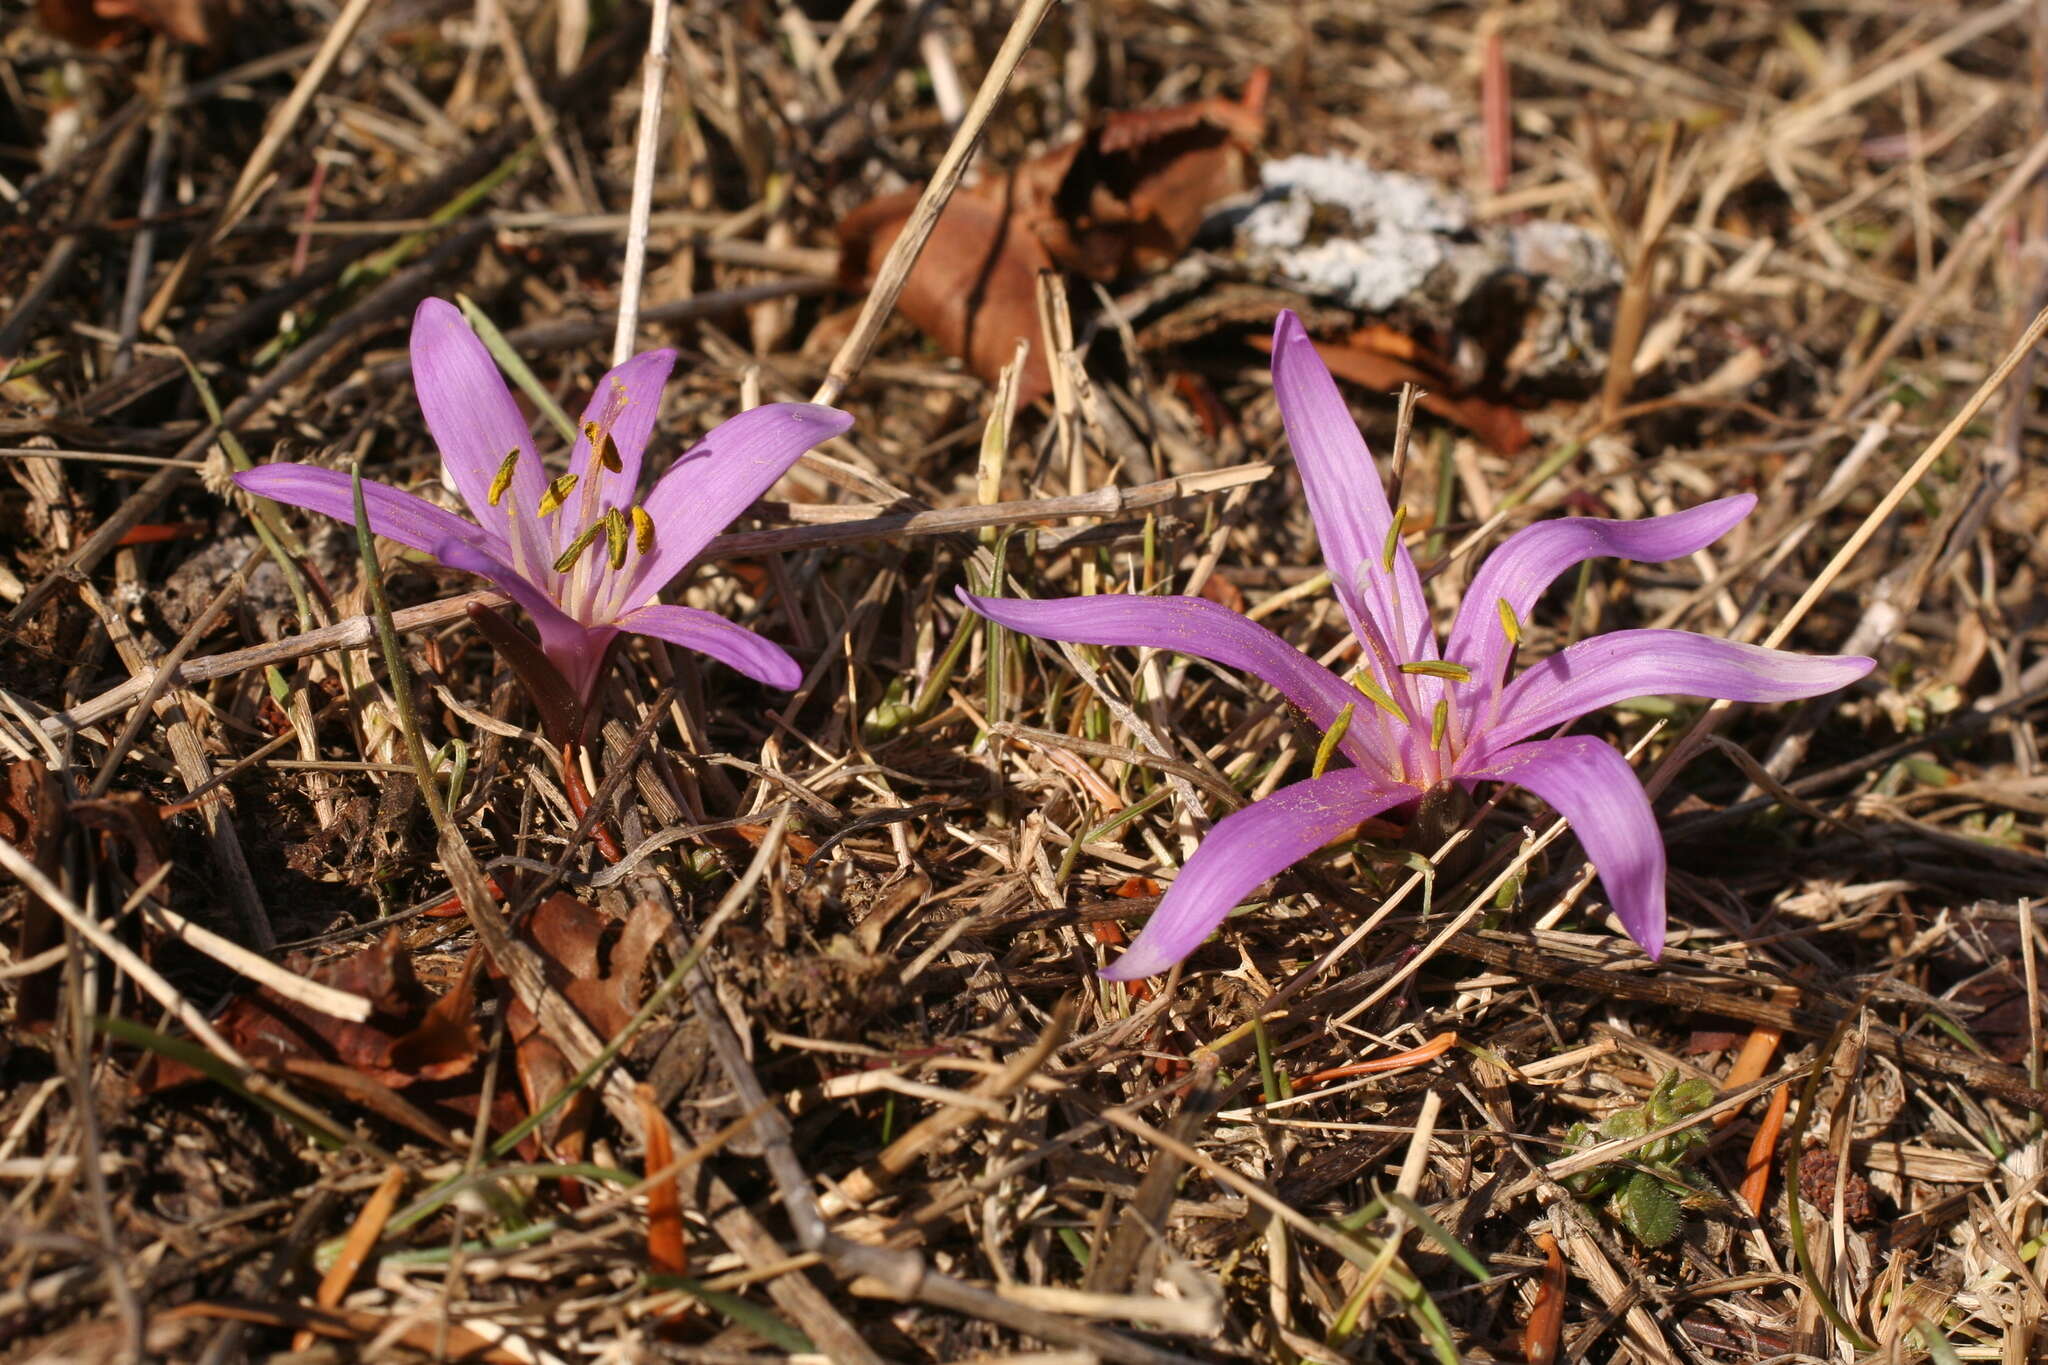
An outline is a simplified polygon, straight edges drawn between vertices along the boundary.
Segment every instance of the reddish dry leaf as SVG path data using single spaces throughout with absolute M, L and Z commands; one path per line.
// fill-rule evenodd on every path
M 83 46 L 102 49 L 116 46 L 133 32 L 137 24 L 159 31 L 176 40 L 199 46 L 209 45 L 212 37 L 208 0 L 37 0 L 37 15 L 44 28 L 61 39 Z M 239 10 L 239 4 L 217 6 L 231 15 Z
M 406 1173 L 403 1167 L 393 1164 L 364 1206 L 346 1237 L 341 1251 L 322 1279 L 314 1295 L 315 1304 L 322 1309 L 333 1309 L 339 1304 L 381 1236 L 403 1187 Z M 314 1344 L 315 1331 L 308 1326 L 296 1333 L 292 1346 L 294 1352 L 304 1352 Z
M 483 1042 L 475 1021 L 474 970 L 466 966 L 449 993 L 437 1001 L 418 980 L 395 929 L 366 950 L 323 968 L 309 969 L 301 961 L 287 964 L 309 979 L 366 997 L 373 1004 L 370 1019 L 359 1022 L 336 1019 L 261 988 L 233 999 L 214 1024 L 250 1060 L 284 1065 L 301 1061 L 341 1066 L 383 1087 L 395 1088 L 457 1076 L 472 1067 Z M 179 1064 L 154 1057 L 137 1073 L 136 1086 L 145 1094 L 197 1079 L 197 1074 Z
M 1037 338 L 1035 280 L 1039 271 L 1054 267 L 1045 247 L 1004 203 L 961 191 L 950 198 L 899 297 L 897 310 L 950 354 L 964 358 L 975 373 L 992 384 L 1012 357 L 1018 336 Z M 850 287 L 868 280 L 903 229 L 920 187 L 873 200 L 853 212 L 840 226 L 842 273 Z M 1041 344 L 1033 344 L 1019 382 L 1019 403 L 1029 403 L 1050 392 L 1051 380 Z
M 712 831 L 707 834 L 707 842 L 722 843 L 728 847 L 737 847 L 741 842 L 756 848 L 765 839 L 771 826 L 764 824 L 739 824 L 731 827 L 729 831 Z M 817 843 L 808 836 L 785 830 L 784 845 L 799 858 L 808 859 L 814 856 L 817 850 Z M 737 836 L 736 840 L 722 836 Z
M 1293 1084 L 1297 1090 L 1327 1083 L 1334 1080 L 1406 1069 L 1434 1060 L 1457 1043 L 1458 1034 L 1448 1031 L 1436 1035 L 1420 1046 L 1383 1057 L 1322 1070 L 1296 1079 Z
M 1013 355 L 1017 337 L 1038 338 L 1036 276 L 1055 267 L 1101 281 L 1170 264 L 1186 250 L 1210 205 L 1255 183 L 1254 152 L 1264 134 L 1267 75 L 1256 72 L 1240 99 L 1213 97 L 1168 109 L 1115 112 L 1097 121 L 1079 139 L 953 193 L 899 296 L 898 310 L 951 354 L 964 358 L 980 377 L 993 383 Z M 917 186 L 869 201 L 840 224 L 842 278 L 849 288 L 865 287 L 903 227 L 923 187 Z M 1020 380 L 1019 401 L 1027 404 L 1051 390 L 1042 345 L 1033 347 Z
M 1759 1080 L 1765 1074 L 1782 1039 L 1782 1029 L 1759 1023 L 1748 1035 L 1721 1086 L 1724 1091 L 1731 1091 Z M 1730 1109 L 1715 1120 L 1716 1127 L 1724 1126 L 1733 1119 L 1739 1111 Z
M 1117 898 L 1128 900 L 1159 899 L 1163 894 L 1160 885 L 1150 877 L 1132 876 L 1119 885 L 1112 894 Z M 1117 920 L 1093 920 L 1089 927 L 1096 940 L 1105 946 L 1120 947 L 1129 941 L 1125 930 Z M 1126 988 L 1133 1000 L 1150 1000 L 1154 990 L 1146 981 L 1126 982 Z
M 1247 606 L 1243 593 L 1236 585 L 1220 575 L 1212 573 L 1202 584 L 1199 595 L 1240 615 L 1245 613 Z
M 677 1276 L 687 1274 L 688 1260 L 677 1178 L 673 1172 L 658 1179 L 653 1178 L 675 1162 L 668 1128 L 651 1087 L 643 1083 L 634 1088 L 644 1116 L 647 1138 L 645 1158 L 648 1210 L 648 1255 L 653 1273 Z
M 1538 1235 L 1538 1246 L 1545 1258 L 1545 1265 L 1539 1281 L 1537 1294 L 1523 1333 L 1523 1356 L 1529 1365 L 1552 1365 L 1558 1358 L 1565 1302 L 1566 1267 L 1556 1240 L 1550 1233 Z
M 126 845 L 132 858 L 132 874 L 138 883 L 146 882 L 157 874 L 168 855 L 168 845 L 163 830 L 158 806 L 143 793 L 125 792 L 98 798 L 81 799 L 68 804 L 67 813 L 76 822 L 98 830 Z
M 540 953 L 546 975 L 602 1038 L 615 1037 L 639 1007 L 641 982 L 650 954 L 668 927 L 666 914 L 651 901 L 641 901 L 609 949 L 605 941 L 615 922 L 574 896 L 559 892 L 540 903 L 521 931 Z M 576 1072 L 521 1000 L 507 1000 L 507 1025 L 523 1095 L 530 1109 L 537 1112 L 568 1087 Z M 587 1089 L 564 1104 L 547 1124 L 547 1141 L 561 1160 L 575 1160 L 581 1155 L 595 1098 Z
M 173 1321 L 190 1317 L 235 1321 L 279 1328 L 305 1327 L 323 1336 L 364 1345 L 376 1340 L 386 1351 L 400 1344 L 436 1358 L 502 1365 L 526 1365 L 531 1355 L 501 1346 L 467 1328 L 436 1318 L 394 1316 L 366 1310 L 345 1309 L 323 1310 L 300 1306 L 219 1301 L 186 1303 L 160 1313 L 162 1320 Z
M 40 870 L 49 873 L 55 870 L 64 811 L 61 789 L 42 762 L 29 757 L 8 764 L 5 787 L 0 789 L 0 838 L 12 844 Z M 30 975 L 19 984 L 14 1025 L 25 1032 L 47 1031 L 56 1017 L 61 964 Z M 19 963 L 55 947 L 63 941 L 61 922 L 55 912 L 36 897 L 24 900 L 14 960 Z
M 1519 412 L 1509 406 L 1477 398 L 1452 396 L 1447 380 L 1377 349 L 1365 349 L 1355 345 L 1318 341 L 1315 347 L 1334 375 L 1382 394 L 1397 392 L 1403 383 L 1414 383 L 1422 392 L 1419 403 L 1424 409 L 1466 428 L 1492 449 L 1512 456 L 1526 447 L 1530 438 Z M 1270 340 L 1256 337 L 1253 344 L 1270 353 Z
M 1168 382 L 1173 390 L 1192 410 L 1206 436 L 1213 439 L 1236 426 L 1234 415 L 1223 404 L 1204 378 L 1192 371 L 1180 370 L 1169 374 Z
M 1759 1217 L 1765 1206 L 1772 1158 L 1789 1100 L 1789 1087 L 1781 1084 L 1773 1090 L 1766 1112 L 1748 1150 L 1744 1179 L 1740 1191 L 1743 1202 Z

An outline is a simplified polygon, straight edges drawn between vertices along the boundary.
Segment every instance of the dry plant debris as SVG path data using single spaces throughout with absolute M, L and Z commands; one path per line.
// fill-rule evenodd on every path
M 2048 1360 L 2043 933 L 2048 526 L 2036 315 L 2048 301 L 2048 21 L 2038 3 L 1157 5 L 789 4 L 54 4 L 0 35 L 0 1115 L 0 1335 L 10 1359 L 963 1360 Z M 1258 347 L 1282 308 L 1300 314 L 1379 456 L 1439 626 L 1488 548 L 1547 517 L 1649 517 L 1753 493 L 1750 521 L 1680 562 L 1586 565 L 1528 619 L 1530 658 L 1609 630 L 1659 626 L 1879 662 L 1857 687 L 1783 709 L 1640 698 L 1581 722 L 1644 776 L 1670 853 L 1671 946 L 1654 965 L 1623 938 L 1573 836 L 1522 793 L 1480 807 L 1453 843 L 1397 810 L 1274 881 L 1168 977 L 1104 981 L 1213 822 L 1313 770 L 1328 738 L 1260 686 L 1168 653 L 1054 647 L 988 626 L 953 595 L 1191 594 L 1251 616 L 1334 668 L 1354 668 Z M 408 378 L 408 324 L 422 298 L 464 299 L 498 326 L 537 453 L 561 459 L 548 416 L 606 373 L 630 238 L 647 247 L 635 349 L 679 352 L 645 458 L 655 475 L 737 410 L 824 396 L 855 419 L 759 500 L 666 595 L 774 641 L 802 675 L 785 693 L 648 638 L 620 644 L 585 717 L 531 692 L 517 609 L 424 556 L 238 492 L 235 473 L 282 460 L 348 469 L 455 506 Z M 891 252 L 963 127 L 979 148 L 914 266 Z M 878 340 L 855 316 L 869 278 L 907 286 Z M 977 90 L 1021 51 L 986 122 Z M 646 69 L 663 100 L 639 142 Z

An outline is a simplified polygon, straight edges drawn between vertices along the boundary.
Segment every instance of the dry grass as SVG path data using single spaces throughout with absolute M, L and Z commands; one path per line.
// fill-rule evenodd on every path
M 2041 1020 L 2045 521 L 2031 318 L 2048 299 L 2048 15 L 2036 4 L 1096 5 L 1051 13 L 987 126 L 980 165 L 1015 163 L 1105 110 L 1172 104 L 1275 76 L 1270 156 L 1340 150 L 1468 192 L 1485 224 L 1551 219 L 1603 233 L 1620 264 L 1577 375 L 1503 390 L 1501 357 L 1531 318 L 1395 312 L 1408 334 L 1464 338 L 1472 394 L 1519 406 L 1533 444 L 1507 457 L 1425 412 L 1408 441 L 1400 490 L 1439 611 L 1452 607 L 1478 547 L 1548 514 L 1646 515 L 1749 489 L 1760 511 L 1710 552 L 1665 566 L 1599 564 L 1551 596 L 1527 649 L 1647 623 L 1881 659 L 1865 686 L 1779 712 L 1649 702 L 1594 719 L 1654 781 L 1673 862 L 1674 947 L 1653 966 L 1618 935 L 1571 839 L 1520 792 L 1484 811 L 1440 876 L 1358 851 L 1304 863 L 1154 994 L 1094 976 L 1213 818 L 1307 771 L 1319 737 L 1259 689 L 1187 660 L 991 639 L 951 597 L 999 564 L 1033 595 L 1130 584 L 1238 600 L 1311 654 L 1343 642 L 1257 350 L 1277 302 L 1365 324 L 1201 246 L 1185 288 L 1136 279 L 1073 291 L 1087 382 L 995 425 L 991 391 L 894 321 L 870 357 L 832 282 L 834 224 L 864 198 L 931 174 L 1015 15 L 1002 8 L 676 4 L 638 336 L 683 348 L 654 462 L 740 406 L 841 385 L 855 430 L 791 477 L 691 578 L 686 594 L 791 645 L 810 673 L 789 698 L 641 641 L 623 655 L 583 803 L 510 676 L 461 613 L 471 582 L 385 547 L 426 747 L 464 772 L 449 839 L 425 817 L 349 542 L 296 512 L 272 520 L 310 594 L 307 621 L 224 473 L 233 458 L 351 459 L 400 484 L 435 474 L 403 362 L 405 320 L 423 294 L 473 298 L 565 403 L 605 369 L 626 245 L 647 14 L 572 1 L 329 7 L 258 0 L 211 54 L 148 38 L 86 57 L 23 25 L 0 43 L 0 241 L 0 595 L 6 861 L 0 940 L 0 1331 L 22 1358 L 882 1359 L 2042 1359 L 2048 1270 Z M 331 975 L 389 932 L 425 994 L 474 1001 L 472 1054 L 439 1080 L 249 1056 L 235 998 L 262 980 L 330 1023 L 361 997 Z M 1567 1130 L 1641 1104 L 1673 1072 L 1719 1088 L 1682 1234 L 1649 1249 L 1576 1177 L 1645 1156 L 1655 1132 L 1568 1155 Z M 652 948 L 617 1037 L 522 935 L 546 877 Z M 577 1096 L 518 1149 L 504 1142 L 546 1047 Z M 1497 36 L 1513 136 L 1503 184 L 1481 100 Z M 167 1037 L 212 1058 L 217 1080 L 157 1088 Z M 1392 446 L 1393 398 L 1352 390 L 1375 447 Z

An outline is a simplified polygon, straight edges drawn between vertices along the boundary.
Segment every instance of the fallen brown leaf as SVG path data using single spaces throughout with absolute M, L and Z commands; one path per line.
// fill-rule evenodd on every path
M 1405 383 L 1414 383 L 1421 392 L 1419 406 L 1464 428 L 1499 453 L 1512 455 L 1527 447 L 1530 437 L 1519 413 L 1510 406 L 1477 398 L 1456 396 L 1441 377 L 1383 351 L 1350 344 L 1317 341 L 1314 345 L 1326 364 L 1335 376 L 1379 393 L 1394 393 Z M 1270 354 L 1270 339 L 1255 336 L 1252 343 Z
M 606 943 L 616 922 L 574 896 L 558 892 L 543 901 L 525 923 L 522 934 L 540 954 L 546 976 L 603 1039 L 614 1037 L 623 1029 L 639 1006 L 641 982 L 649 957 L 667 927 L 666 913 L 652 901 L 640 901 L 614 941 Z M 507 997 L 506 1020 L 521 1088 L 530 1111 L 539 1112 L 571 1084 L 576 1069 L 542 1029 L 536 1016 L 516 997 Z M 576 1160 L 582 1153 L 596 1098 L 587 1088 L 563 1104 L 544 1127 L 546 1140 L 560 1160 Z
M 37 0 L 37 17 L 45 29 L 58 37 L 81 46 L 104 49 L 118 45 L 140 26 L 158 31 L 176 40 L 198 46 L 209 46 L 212 40 L 211 11 L 220 11 L 228 18 L 239 12 L 239 4 L 210 3 L 206 0 Z
M 283 1064 L 304 1061 L 341 1066 L 382 1086 L 395 1088 L 453 1077 L 471 1069 L 483 1044 L 475 1017 L 475 965 L 467 962 L 452 988 L 438 999 L 419 981 L 395 929 L 362 952 L 320 969 L 288 964 L 309 979 L 365 997 L 372 1002 L 371 1018 L 358 1022 L 334 1018 L 263 988 L 235 997 L 215 1021 L 216 1028 L 252 1062 Z M 198 1074 L 177 1063 L 154 1057 L 137 1073 L 136 1086 L 143 1093 L 151 1093 L 196 1079 Z
M 1037 338 L 1036 277 L 1043 270 L 1060 269 L 1101 281 L 1170 264 L 1184 253 L 1212 204 L 1255 183 L 1255 149 L 1264 136 L 1268 76 L 1261 68 L 1238 99 L 1215 96 L 1166 109 L 1113 112 L 1094 121 L 1080 138 L 953 193 L 899 296 L 898 310 L 948 352 L 966 360 L 977 375 L 992 383 L 1012 357 L 1018 336 Z M 842 281 L 850 288 L 864 288 L 905 225 L 923 187 L 915 186 L 869 201 L 840 224 Z M 1050 391 L 1050 373 L 1040 345 L 1032 348 L 1019 381 L 1019 402 L 1029 403 Z

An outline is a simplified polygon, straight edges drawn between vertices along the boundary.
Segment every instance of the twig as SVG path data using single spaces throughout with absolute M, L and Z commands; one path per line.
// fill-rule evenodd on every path
M 813 401 L 828 405 L 837 403 L 872 349 L 946 203 L 960 181 L 984 127 L 1039 26 L 1056 0 L 1024 0 L 965 116 L 905 224 L 884 259 L 852 331 L 837 351 Z
M 142 330 L 152 332 L 160 327 L 190 275 L 231 227 L 254 206 L 259 191 L 286 140 L 369 13 L 376 0 L 351 0 L 327 31 L 320 48 L 285 101 L 274 112 L 257 147 L 250 156 L 209 232 L 195 240 L 173 267 L 143 313 Z
M 705 559 L 795 550 L 898 536 L 951 535 L 985 526 L 1013 525 L 1080 514 L 1113 516 L 1261 480 L 1273 471 L 1269 464 L 1254 464 L 1174 478 L 1126 489 L 1107 488 L 1076 498 L 1029 499 L 990 505 L 888 514 L 851 521 L 717 536 L 706 545 Z M 375 627 L 370 616 L 358 616 L 275 642 L 186 661 L 178 670 L 177 683 L 206 681 L 331 650 L 363 648 L 374 638 Z M 43 718 L 43 730 L 53 736 L 90 727 L 130 706 L 150 686 L 151 678 L 137 678 L 69 711 Z M 509 599 L 494 591 L 479 591 L 395 611 L 392 622 L 401 633 L 434 628 L 465 617 L 471 605 L 505 606 Z
M 1791 608 L 1784 613 L 1762 644 L 1770 649 L 1781 646 L 1918 483 L 1978 415 L 2048 331 L 2048 308 L 2041 310 L 1995 370 L 1872 509 Z M 1644 783 L 1652 799 L 1661 793 L 1704 744 L 1735 704 L 1719 699 L 1706 708 Z
M 612 364 L 624 364 L 633 354 L 640 310 L 640 297 L 645 267 L 660 118 L 668 65 L 670 0 L 653 0 L 649 45 L 644 66 L 641 104 L 636 135 L 635 162 L 625 260 L 622 272 L 617 327 L 614 338 Z
M 0 866 L 66 921 L 76 933 L 119 968 L 220 1059 L 239 1072 L 238 1080 L 250 1093 L 279 1106 L 344 1145 L 367 1149 L 382 1160 L 390 1161 L 389 1155 L 352 1133 L 269 1078 L 253 1070 L 248 1062 L 175 987 L 133 950 L 101 926 L 9 841 L 0 839 Z

